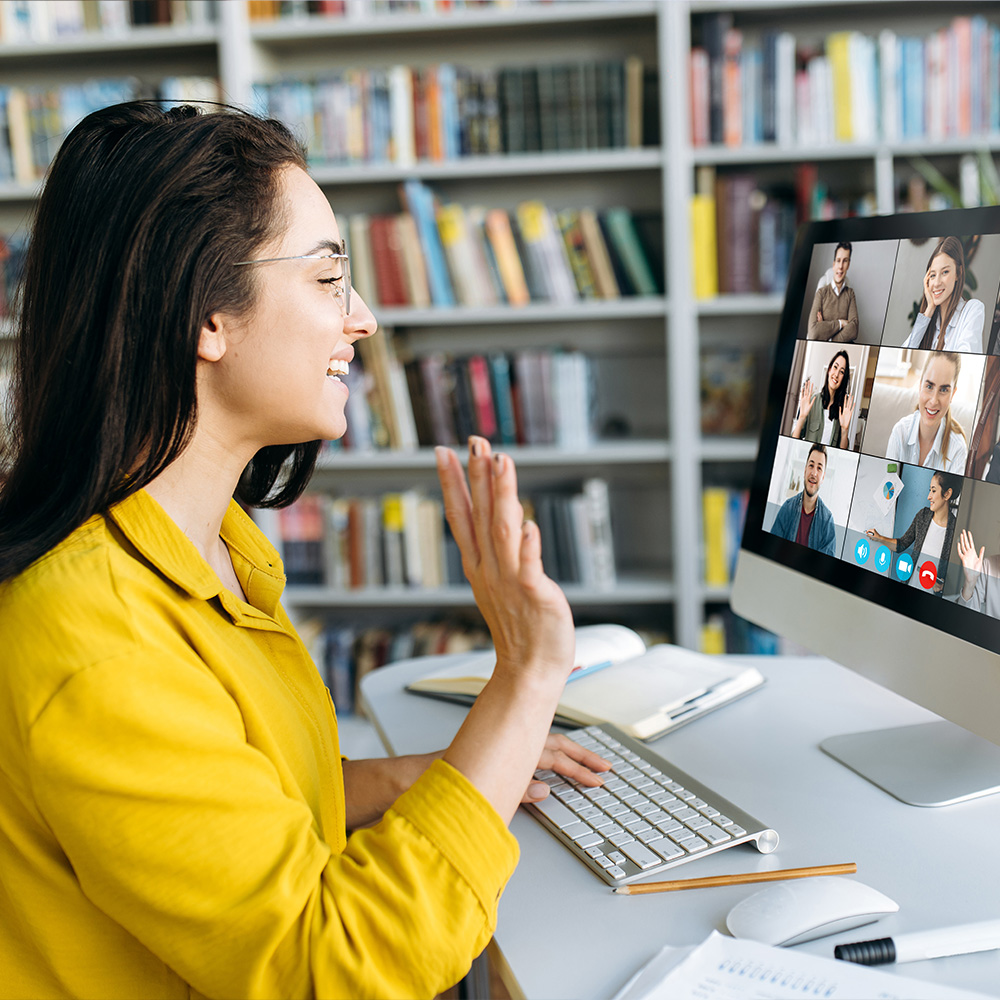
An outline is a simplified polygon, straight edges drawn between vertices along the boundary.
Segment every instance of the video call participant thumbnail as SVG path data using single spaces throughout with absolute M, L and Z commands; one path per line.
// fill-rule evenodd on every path
M 854 342 L 858 336 L 858 312 L 854 289 L 848 283 L 847 277 L 852 255 L 852 245 L 848 242 L 840 242 L 835 248 L 833 264 L 819 284 L 815 292 L 807 329 L 807 339 L 848 343 Z
M 850 358 L 846 350 L 839 350 L 832 358 L 827 369 L 825 383 L 821 389 L 815 390 L 811 378 L 806 379 L 800 390 L 798 412 L 791 431 L 791 436 L 815 443 L 825 444 L 834 447 L 848 447 L 849 433 L 854 407 L 854 395 L 849 392 Z
M 962 366 L 962 356 L 954 352 L 929 352 L 919 378 L 916 409 L 896 423 L 890 434 L 885 454 L 886 458 L 960 474 L 964 473 L 968 451 L 966 435 L 962 425 L 952 416 L 951 408 Z
M 962 569 L 948 581 L 948 593 L 956 603 L 995 618 L 1000 618 L 1000 541 L 997 524 L 1000 507 L 1000 487 L 982 482 L 967 481 L 956 537 L 957 562 Z
M 818 496 L 826 474 L 827 454 L 825 446 L 814 443 L 808 454 L 803 472 L 803 490 L 783 503 L 770 530 L 774 534 L 832 556 L 836 553 L 836 531 L 832 513 Z
M 937 471 L 932 476 L 927 498 L 927 506 L 920 508 L 903 534 L 897 537 L 889 537 L 870 527 L 865 533 L 870 539 L 886 546 L 894 553 L 900 553 L 912 547 L 912 559 L 909 565 L 922 568 L 929 562 L 933 563 L 936 580 L 929 589 L 922 580 L 920 571 L 910 573 L 908 582 L 911 586 L 939 593 L 943 591 L 957 519 L 954 508 L 962 491 L 963 478 L 953 474 Z
M 903 346 L 915 349 L 979 353 L 984 349 L 983 335 L 985 322 L 985 308 L 981 301 L 975 298 L 963 299 L 966 277 L 965 253 L 961 240 L 952 235 L 938 240 L 929 258 L 923 280 L 923 291 L 918 313 L 910 335 Z

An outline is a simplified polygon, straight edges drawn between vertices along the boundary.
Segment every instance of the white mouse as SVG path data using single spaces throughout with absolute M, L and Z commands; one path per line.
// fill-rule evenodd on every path
M 727 918 L 728 929 L 734 937 L 751 939 L 772 945 L 792 945 L 870 923 L 889 913 L 898 911 L 898 904 L 880 892 L 865 884 L 844 876 L 823 876 L 778 882 L 756 892 L 733 907 Z

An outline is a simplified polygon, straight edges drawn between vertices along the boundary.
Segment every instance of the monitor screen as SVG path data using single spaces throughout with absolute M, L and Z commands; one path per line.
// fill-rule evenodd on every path
M 793 256 L 734 593 L 734 605 L 741 613 L 865 673 L 1000 744 L 1000 599 L 1000 207 L 814 222 L 800 229 Z M 983 653 L 967 682 L 973 687 L 945 697 L 941 663 L 927 664 L 930 650 Z M 793 580 L 782 608 L 760 596 L 761 582 Z M 989 714 L 973 704 L 978 689 L 992 701 Z

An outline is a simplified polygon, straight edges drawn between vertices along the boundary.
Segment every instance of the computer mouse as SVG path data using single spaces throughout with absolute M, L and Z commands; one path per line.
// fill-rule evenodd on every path
M 772 945 L 793 945 L 873 922 L 886 914 L 898 911 L 898 904 L 877 890 L 861 882 L 842 876 L 821 876 L 778 882 L 756 892 L 733 907 L 727 917 L 727 927 L 734 937 L 750 939 Z

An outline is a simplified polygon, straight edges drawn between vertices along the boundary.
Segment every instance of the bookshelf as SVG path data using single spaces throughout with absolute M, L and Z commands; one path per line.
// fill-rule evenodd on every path
M 0 41 L 0 57 L 14 84 L 82 81 L 99 58 L 103 73 L 152 79 L 182 74 L 215 76 L 225 100 L 251 106 L 256 83 L 371 67 L 451 62 L 478 71 L 500 66 L 638 57 L 659 75 L 655 91 L 644 94 L 658 103 L 657 141 L 640 147 L 471 156 L 431 161 L 317 164 L 312 172 L 339 215 L 399 212 L 399 183 L 415 178 L 456 203 L 512 208 L 528 196 L 557 207 L 620 206 L 663 213 L 665 294 L 573 303 L 443 308 L 383 307 L 376 310 L 381 326 L 410 354 L 577 347 L 598 360 L 606 411 L 624 399 L 634 425 L 624 439 L 599 439 L 587 449 L 512 446 L 525 490 L 572 487 L 595 475 L 608 480 L 614 504 L 618 583 L 611 592 L 566 587 L 580 619 L 620 619 L 661 629 L 682 645 L 698 647 L 706 616 L 726 606 L 729 586 L 703 583 L 702 490 L 707 486 L 746 487 L 756 454 L 756 425 L 738 434 L 702 434 L 698 382 L 703 351 L 751 350 L 764 380 L 783 299 L 779 290 L 695 298 L 690 209 L 701 169 L 722 178 L 749 174 L 761 189 L 793 192 L 802 163 L 808 163 L 836 203 L 888 213 L 899 209 L 923 157 L 955 184 L 963 157 L 1000 151 L 1000 127 L 953 134 L 803 143 L 794 132 L 777 141 L 695 143 L 692 133 L 691 49 L 702 44 L 709 19 L 728 14 L 746 53 L 774 32 L 789 32 L 802 59 L 823 54 L 829 34 L 849 28 L 877 40 L 884 31 L 922 38 L 949 28 L 954 18 L 980 14 L 1000 25 L 993 5 L 954 0 L 946 5 L 912 5 L 899 0 L 668 0 L 558 0 L 442 10 L 428 1 L 422 11 L 380 12 L 380 4 L 348 1 L 355 16 L 252 19 L 243 0 L 226 0 L 209 23 L 137 27 L 118 35 L 88 34 L 33 43 Z M 472 607 L 467 588 L 365 588 L 350 590 L 293 586 L 286 601 L 298 614 L 348 622 L 371 614 L 381 623 Z M 341 495 L 434 487 L 433 453 L 426 447 L 405 451 L 337 452 L 323 455 L 314 489 Z M 0 182 L 0 233 L 21 226 L 37 195 L 38 183 Z

